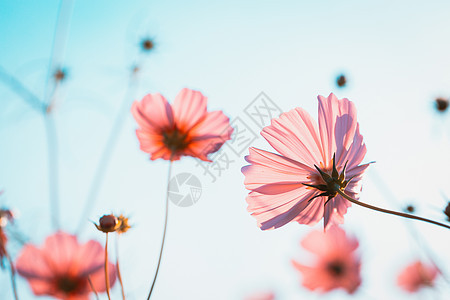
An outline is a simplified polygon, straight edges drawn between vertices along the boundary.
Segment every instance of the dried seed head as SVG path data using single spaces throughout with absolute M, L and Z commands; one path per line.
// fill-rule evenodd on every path
M 60 68 L 56 70 L 53 75 L 55 81 L 57 82 L 61 82 L 65 79 L 67 75 L 65 70 Z
M 148 52 L 152 50 L 154 47 L 154 42 L 149 38 L 147 38 L 141 41 L 141 47 L 144 52 Z
M 445 112 L 448 108 L 449 104 L 449 100 L 445 98 L 441 97 L 439 97 L 435 99 L 435 101 L 436 109 L 440 112 Z
M 116 217 L 112 214 L 108 215 L 106 215 L 102 216 L 99 220 L 99 225 L 95 224 L 95 225 L 99 231 L 106 232 L 104 233 L 114 232 L 119 228 L 121 223 L 117 217 Z
M 408 205 L 405 209 L 406 211 L 410 213 L 414 213 L 415 211 L 415 207 L 412 205 Z
M 125 217 L 121 214 L 118 218 L 120 225 L 118 229 L 117 228 L 117 233 L 121 234 L 127 232 L 131 227 L 128 222 L 128 218 Z
M 445 211 L 443 211 L 447 218 L 447 222 L 448 220 L 450 223 L 450 201 L 449 201 L 445 209 L 443 210 Z
M 338 76 L 337 79 L 336 83 L 338 86 L 339 87 L 344 87 L 346 85 L 347 81 L 346 77 L 342 74 Z

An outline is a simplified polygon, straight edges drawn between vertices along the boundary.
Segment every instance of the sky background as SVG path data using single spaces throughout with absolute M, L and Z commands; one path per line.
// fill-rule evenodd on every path
M 302 106 L 317 120 L 317 95 L 335 94 L 340 98 L 347 97 L 356 104 L 360 129 L 368 149 L 364 162 L 377 161 L 366 171 L 361 201 L 397 210 L 411 203 L 416 206 L 418 214 L 444 222 L 442 211 L 450 197 L 450 115 L 436 112 L 432 101 L 438 96 L 450 97 L 450 3 L 446 1 L 235 1 L 67 1 L 61 7 L 68 25 L 59 28 L 57 42 L 53 45 L 59 7 L 59 1 L 23 1 L 1 0 L 0 5 L 0 70 L 17 78 L 41 100 L 46 97 L 51 61 L 66 68 L 68 76 L 59 89 L 54 115 L 58 139 L 60 215 L 63 230 L 74 233 L 80 222 L 85 221 L 79 236 L 80 241 L 105 239 L 90 222 L 109 212 L 129 214 L 133 228 L 120 239 L 120 258 L 128 300 L 142 299 L 147 295 L 155 269 L 162 235 L 168 162 L 150 161 L 148 154 L 141 152 L 135 134 L 136 124 L 129 111 L 132 101 L 139 100 L 147 93 L 161 93 L 171 102 L 183 87 L 199 90 L 209 98 L 208 110 L 222 110 L 233 120 L 238 118 L 259 136 L 251 145 L 272 152 L 271 146 L 259 135 L 260 128 L 245 114 L 245 109 L 262 91 L 284 111 Z M 241 299 L 255 291 L 273 290 L 279 299 L 318 299 L 318 295 L 300 287 L 300 276 L 290 263 L 291 259 L 301 260 L 304 254 L 298 243 L 313 228 L 292 223 L 273 231 L 261 232 L 246 209 L 244 179 L 240 170 L 246 163 L 242 157 L 225 146 L 224 151 L 233 161 L 214 182 L 191 157 L 174 164 L 173 175 L 187 171 L 198 177 L 202 185 L 202 196 L 196 204 L 186 208 L 170 205 L 168 232 L 160 273 L 152 299 Z M 18 214 L 16 226 L 32 243 L 39 244 L 53 231 L 50 220 L 46 133 L 42 114 L 25 102 L 2 80 L 0 86 L 0 188 L 4 190 L 0 205 L 13 208 Z M 410 297 L 395 286 L 395 278 L 400 270 L 414 259 L 427 257 L 410 235 L 408 227 L 418 231 L 421 240 L 434 254 L 441 268 L 450 272 L 448 230 L 381 214 L 359 207 L 352 207 L 345 217 L 345 230 L 360 239 L 363 283 L 355 295 L 349 296 L 341 291 L 329 293 L 323 299 L 445 299 L 450 292 L 449 284 L 440 279 L 435 290 L 426 290 Z M 123 116 L 123 125 L 114 134 L 116 145 L 110 149 L 111 158 L 96 200 L 87 216 L 82 213 L 94 174 L 117 114 Z M 7 271 L 0 271 L 0 299 L 12 298 Z M 20 299 L 33 299 L 26 281 L 18 278 Z M 142 53 L 139 42 L 150 37 L 156 45 L 152 53 Z M 334 82 L 340 73 L 347 74 L 348 86 L 339 89 Z M 141 67 L 138 76 L 131 79 L 131 71 L 135 65 Z M 14 257 L 20 246 L 14 240 L 11 244 Z M 114 299 L 121 298 L 118 284 L 113 290 Z

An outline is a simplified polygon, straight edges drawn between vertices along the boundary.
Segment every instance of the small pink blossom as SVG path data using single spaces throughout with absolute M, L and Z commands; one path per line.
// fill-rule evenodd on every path
M 332 226 L 327 232 L 314 231 L 309 234 L 301 241 L 301 245 L 304 249 L 313 253 L 316 255 L 316 259 L 306 265 L 300 263 L 293 260 L 292 263 L 297 270 L 302 273 L 302 285 L 306 288 L 312 291 L 317 290 L 321 292 L 328 292 L 335 289 L 342 288 L 352 295 L 361 284 L 360 269 L 361 264 L 359 255 L 355 251 L 358 247 L 359 243 L 355 238 L 347 237 L 345 231 L 336 226 Z
M 421 287 L 432 286 L 435 279 L 439 271 L 435 266 L 431 265 L 424 265 L 421 261 L 416 261 L 405 268 L 399 275 L 397 279 L 397 284 L 406 291 L 412 293 L 418 291 Z
M 347 99 L 338 100 L 334 94 L 330 94 L 328 98 L 319 96 L 319 121 L 318 125 L 304 109 L 297 108 L 283 114 L 278 118 L 272 120 L 271 125 L 264 128 L 261 134 L 280 155 L 255 148 L 249 148 L 250 154 L 245 158 L 250 165 L 243 167 L 242 171 L 245 176 L 245 186 L 250 191 L 247 198 L 248 210 L 256 219 L 259 227 L 263 230 L 278 228 L 292 221 L 302 224 L 314 225 L 324 217 L 324 227 L 327 228 L 333 224 L 342 224 L 347 210 L 351 203 L 335 192 L 327 190 L 331 187 L 326 185 L 323 176 L 332 176 L 341 190 L 354 199 L 358 200 L 361 189 L 361 181 L 363 173 L 369 164 L 359 165 L 366 154 L 366 148 L 363 142 L 363 138 L 359 131 L 355 105 Z
M 209 162 L 208 155 L 219 150 L 224 143 L 231 138 L 233 130 L 229 123 L 229 119 L 220 111 L 207 112 L 207 98 L 199 92 L 184 88 L 178 95 L 171 106 L 161 94 L 147 94 L 140 102 L 135 101 L 132 107 L 132 113 L 140 128 L 135 131 L 140 143 L 140 149 L 145 152 L 151 154 L 151 160 L 155 160 L 161 158 L 165 160 L 178 160 L 183 156 L 192 156 Z
M 275 298 L 275 296 L 273 292 L 257 292 L 259 293 L 255 293 L 245 298 L 245 300 L 274 300 Z
M 76 236 L 62 232 L 58 232 L 46 238 L 42 248 L 38 248 L 32 245 L 26 245 L 22 250 L 16 262 L 16 268 L 19 274 L 28 281 L 34 294 L 38 296 L 43 295 L 52 296 L 59 299 L 70 300 L 89 300 L 89 296 L 92 291 L 89 281 L 89 278 L 97 292 L 104 292 L 106 289 L 105 285 L 104 266 L 105 252 L 103 247 L 96 241 L 92 240 L 84 244 L 79 244 L 77 240 Z M 109 262 L 109 274 L 111 285 L 115 284 L 116 272 L 113 264 Z

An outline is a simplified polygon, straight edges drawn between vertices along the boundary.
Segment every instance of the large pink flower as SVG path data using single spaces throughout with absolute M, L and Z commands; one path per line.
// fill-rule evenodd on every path
M 104 248 L 97 242 L 92 240 L 84 244 L 79 244 L 77 240 L 76 236 L 62 232 L 58 232 L 46 238 L 43 248 L 40 249 L 32 245 L 26 245 L 23 249 L 18 258 L 16 264 L 17 271 L 23 277 L 27 279 L 35 295 L 46 295 L 65 300 L 89 300 L 89 295 L 92 291 L 89 281 L 89 278 L 97 292 L 103 292 L 106 290 L 104 272 Z M 109 268 L 109 277 L 112 286 L 116 278 L 116 273 L 114 265 L 110 263 Z
M 412 293 L 418 291 L 421 287 L 432 286 L 435 279 L 439 271 L 436 267 L 432 265 L 428 266 L 419 261 L 416 261 L 405 268 L 399 275 L 397 279 L 397 284 L 405 290 Z
M 229 119 L 220 111 L 207 112 L 207 98 L 199 92 L 184 88 L 177 96 L 172 107 L 162 95 L 158 94 L 147 94 L 140 102 L 134 101 L 132 108 L 132 113 L 140 128 L 135 131 L 140 143 L 141 150 L 150 154 L 152 160 L 160 158 L 167 160 L 179 160 L 181 156 L 193 156 L 205 161 L 209 161 L 208 154 L 215 152 L 230 138 L 233 130 L 229 123 Z
M 349 196 L 358 200 L 361 189 L 361 181 L 363 173 L 369 164 L 359 165 L 365 156 L 366 148 L 357 122 L 355 105 L 347 99 L 338 100 L 333 93 L 327 98 L 319 96 L 319 126 L 304 109 L 297 108 L 283 114 L 278 118 L 272 120 L 271 125 L 264 128 L 261 134 L 280 155 L 254 148 L 249 148 L 250 154 L 245 159 L 251 164 L 242 168 L 245 178 L 245 187 L 251 191 L 247 196 L 248 209 L 257 220 L 259 227 L 263 230 L 277 228 L 293 221 L 303 224 L 315 225 L 323 216 L 325 229 L 332 224 L 343 224 L 344 216 L 351 203 L 338 194 L 335 189 L 343 191 Z
M 316 255 L 316 260 L 312 263 L 305 265 L 292 261 L 295 268 L 302 273 L 302 285 L 309 290 L 318 290 L 322 292 L 327 292 L 334 289 L 343 288 L 349 293 L 354 293 L 361 283 L 360 270 L 360 258 L 355 252 L 358 246 L 358 241 L 354 238 L 347 237 L 343 230 L 336 226 L 332 226 L 327 232 L 314 231 L 307 235 L 301 242 L 302 247 Z

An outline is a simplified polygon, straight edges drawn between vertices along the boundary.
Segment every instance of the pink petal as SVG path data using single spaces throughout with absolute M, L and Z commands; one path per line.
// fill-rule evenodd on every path
M 206 116 L 207 98 L 203 96 L 201 92 L 188 89 L 184 87 L 177 96 L 174 102 L 172 107 L 176 125 L 178 128 L 185 132 L 189 131 L 189 130 Z
M 166 149 L 166 147 L 163 143 L 162 140 L 162 136 L 159 134 L 153 134 L 152 132 L 141 130 L 143 129 L 137 129 L 136 132 L 140 145 L 140 149 L 145 152 L 151 154 L 153 158 L 155 153 L 156 153 L 162 149 Z
M 204 140 L 204 137 L 213 138 L 220 137 L 224 139 L 225 141 L 230 139 L 232 134 L 233 130 L 229 123 L 229 118 L 221 111 L 214 111 L 206 113 L 205 117 L 200 121 L 192 128 L 189 134 L 193 137 L 194 141 L 196 139 Z
M 324 202 L 323 197 L 319 197 L 317 198 L 316 198 L 301 212 L 299 214 L 294 220 L 300 224 L 306 224 L 312 226 L 316 224 L 323 218 L 324 214 Z M 313 196 L 319 192 L 313 191 L 315 193 L 311 195 Z
M 266 151 L 254 148 L 249 149 L 250 154 L 244 158 L 251 164 L 242 168 L 242 171 L 245 176 L 245 180 L 244 183 L 247 189 L 252 190 L 260 187 L 263 185 L 275 183 L 294 183 L 298 184 L 308 181 L 307 177 L 314 171 L 309 167 L 285 157 Z
M 311 191 L 303 187 L 293 190 L 289 190 L 291 187 L 283 193 L 278 195 L 262 194 L 254 191 L 249 194 L 246 201 L 249 203 L 249 211 L 253 211 L 252 215 L 257 219 L 259 227 L 263 230 L 278 228 L 288 223 L 298 216 L 308 205 L 308 201 L 311 197 L 312 193 Z
M 264 128 L 261 134 L 271 145 L 276 150 L 282 155 L 312 167 L 322 161 L 322 147 L 319 138 L 317 126 L 315 122 L 306 111 L 300 108 L 296 108 L 286 113 L 281 114 L 280 118 L 273 119 L 271 125 Z
M 157 93 L 158 94 L 149 94 L 144 97 L 141 102 L 136 101 L 133 103 L 131 111 L 135 119 L 138 124 L 144 131 L 157 132 L 161 129 L 166 128 L 172 128 L 174 123 L 174 119 L 171 106 L 167 101 L 162 95 Z
M 340 155 L 337 164 L 342 165 L 348 160 L 347 168 L 350 169 L 355 167 L 361 163 L 367 151 L 364 143 L 363 142 L 363 136 L 359 132 L 359 124 L 357 124 L 356 130 L 353 141 L 348 149 L 343 151 L 341 157 Z
M 275 298 L 275 297 L 274 293 L 270 292 L 261 292 L 253 294 L 252 295 L 245 298 L 245 300 L 274 300 Z
M 42 252 L 54 273 L 55 274 L 63 274 L 68 272 L 72 268 L 73 258 L 77 253 L 79 247 L 76 236 L 72 235 L 62 232 L 58 232 L 50 236 L 46 239 L 42 249 Z
M 325 168 L 331 168 L 330 162 L 334 153 L 336 154 L 336 159 L 338 164 L 343 164 L 341 158 L 352 142 L 355 134 L 357 124 L 356 111 L 355 105 L 346 98 L 338 100 L 335 95 L 331 93 L 328 97 L 318 96 L 319 104 L 319 125 L 320 139 L 323 146 L 323 158 L 325 162 Z
M 302 247 L 307 250 L 319 256 L 323 256 L 328 254 L 327 253 L 331 250 L 329 250 L 329 243 L 328 239 L 325 238 L 325 234 L 323 232 L 317 231 L 312 231 L 302 239 L 301 244 Z
M 90 277 L 91 281 L 97 292 L 104 292 L 106 291 L 106 287 L 105 276 L 104 268 L 103 268 L 99 270 L 90 275 Z M 110 284 L 111 288 L 115 284 L 117 276 L 115 265 L 111 263 L 109 263 L 108 269 Z
M 319 288 L 323 283 L 323 276 L 319 271 L 318 273 L 318 269 L 313 267 L 309 267 L 292 260 L 292 263 L 295 269 L 302 273 L 302 286 L 312 291 L 313 291 Z
M 348 184 L 345 190 L 346 193 L 355 193 L 357 198 L 353 198 L 356 200 L 360 199 L 359 198 L 359 193 L 361 192 L 362 186 L 362 178 L 363 174 L 368 167 L 371 163 L 370 163 L 358 166 L 349 169 L 346 173 L 346 178 L 353 178 Z
M 77 253 L 73 258 L 73 264 L 77 267 L 73 269 L 76 271 L 75 274 L 78 274 L 83 277 L 96 272 L 104 267 L 104 260 L 105 250 L 99 242 L 91 240 L 91 241 L 79 246 Z
M 34 295 L 38 296 L 43 295 L 51 295 L 54 291 L 54 286 L 53 282 L 37 279 L 28 279 L 28 283 L 30 286 Z
M 18 273 L 23 277 L 30 279 L 39 279 L 48 280 L 52 278 L 53 274 L 52 264 L 49 265 L 48 261 L 41 251 L 33 245 L 26 245 L 22 250 L 16 262 L 16 268 Z

